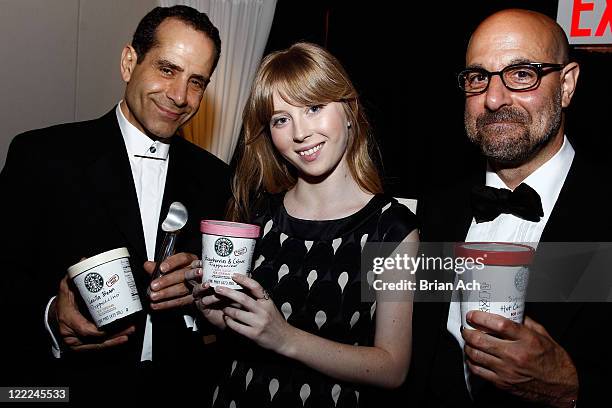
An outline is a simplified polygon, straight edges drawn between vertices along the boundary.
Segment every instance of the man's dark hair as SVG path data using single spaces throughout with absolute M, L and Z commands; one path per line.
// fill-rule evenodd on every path
M 150 49 L 154 47 L 158 44 L 156 33 L 158 27 L 166 18 L 175 18 L 188 25 L 198 31 L 205 33 L 214 43 L 216 52 L 212 68 L 214 70 L 219 60 L 221 48 L 221 41 L 218 30 L 212 23 L 206 14 L 202 13 L 191 7 L 182 5 L 178 5 L 170 7 L 156 7 L 147 14 L 143 18 L 138 25 L 132 39 L 132 46 L 135 50 L 137 54 L 137 63 L 141 63 Z

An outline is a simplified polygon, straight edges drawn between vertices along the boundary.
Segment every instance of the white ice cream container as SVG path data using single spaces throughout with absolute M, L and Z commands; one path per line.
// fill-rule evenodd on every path
M 129 262 L 129 251 L 124 247 L 105 252 L 84 260 L 68 268 L 68 275 L 72 280 L 86 304 L 93 320 L 98 328 L 108 325 L 120 319 L 142 310 L 142 307 Z
M 472 328 L 466 321 L 467 312 L 471 310 L 477 310 L 497 314 L 519 323 L 523 323 L 525 299 L 529 276 L 529 266 L 532 262 L 535 252 L 533 247 L 521 244 L 500 242 L 468 242 L 457 245 L 455 249 L 455 257 L 478 259 L 479 265 L 466 270 L 459 278 L 467 283 L 476 282 L 481 286 L 478 290 L 461 290 L 461 314 L 463 327 Z

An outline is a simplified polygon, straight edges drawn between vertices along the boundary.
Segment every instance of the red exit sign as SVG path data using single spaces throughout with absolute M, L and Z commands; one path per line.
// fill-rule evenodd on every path
M 564 29 L 569 39 L 570 44 L 612 44 L 612 0 L 559 0 L 557 21 Z

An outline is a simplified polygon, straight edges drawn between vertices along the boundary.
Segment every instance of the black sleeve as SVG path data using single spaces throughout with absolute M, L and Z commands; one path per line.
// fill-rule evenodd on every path
M 44 312 L 54 286 L 46 270 L 51 267 L 41 255 L 41 248 L 48 244 L 36 239 L 40 221 L 36 208 L 44 205 L 45 195 L 44 187 L 37 176 L 37 153 L 28 135 L 20 135 L 13 140 L 9 148 L 5 165 L 0 175 L 0 213 L 3 219 L 2 224 L 3 230 L 0 240 L 0 305 L 3 333 L 0 337 L 2 356 L 0 385 L 17 384 L 20 378 L 26 378 L 31 381 L 37 378 L 44 380 L 43 368 L 51 359 L 50 353 L 51 344 L 44 326 Z M 32 370 L 39 371 L 40 375 L 33 374 Z
M 404 205 L 400 204 L 394 198 L 391 202 L 391 207 L 387 210 L 383 212 L 379 221 L 378 232 L 381 242 L 402 242 L 413 230 L 417 229 L 418 223 L 417 218 L 414 213 Z

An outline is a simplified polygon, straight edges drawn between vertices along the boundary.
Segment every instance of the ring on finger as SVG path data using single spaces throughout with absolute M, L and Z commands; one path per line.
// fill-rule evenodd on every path
M 270 295 L 268 291 L 264 289 L 263 292 L 263 297 L 260 299 L 265 300 L 270 300 Z

